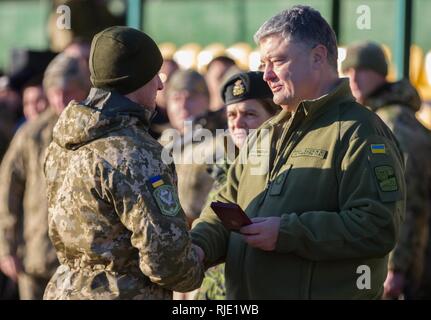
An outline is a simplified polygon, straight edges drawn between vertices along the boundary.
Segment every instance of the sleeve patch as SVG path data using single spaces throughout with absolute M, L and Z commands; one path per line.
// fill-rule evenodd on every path
M 164 215 L 173 217 L 177 215 L 181 208 L 178 196 L 176 190 L 172 185 L 166 184 L 161 176 L 157 175 L 150 178 L 148 185 L 152 193 L 154 199 L 161 213 Z
M 168 216 L 176 216 L 180 210 L 180 206 L 178 197 L 176 192 L 172 185 L 162 185 L 153 190 L 153 195 L 155 200 L 162 214 Z
M 391 166 L 385 165 L 383 166 L 378 166 L 374 168 L 374 171 L 378 184 L 379 187 L 382 192 L 390 192 L 397 191 L 398 189 L 398 185 L 394 170 Z

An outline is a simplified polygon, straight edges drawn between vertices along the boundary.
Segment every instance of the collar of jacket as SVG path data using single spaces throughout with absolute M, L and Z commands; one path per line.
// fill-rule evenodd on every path
M 338 104 L 346 102 L 355 101 L 350 89 L 349 82 L 349 78 L 340 78 L 335 87 L 328 93 L 318 98 L 311 100 L 305 100 L 301 101 L 296 112 L 304 112 L 306 119 L 310 120 L 314 119 L 325 112 L 329 108 L 335 104 Z M 292 113 L 283 109 L 279 114 L 272 119 L 271 123 L 274 124 L 286 121 L 291 117 Z
M 114 91 L 109 91 L 98 88 L 91 88 L 89 95 L 83 103 L 84 106 L 100 112 L 104 117 L 109 118 L 120 116 L 129 116 L 138 118 L 144 127 L 148 129 L 152 120 L 156 114 L 155 111 L 153 111 L 132 101 L 126 97 Z

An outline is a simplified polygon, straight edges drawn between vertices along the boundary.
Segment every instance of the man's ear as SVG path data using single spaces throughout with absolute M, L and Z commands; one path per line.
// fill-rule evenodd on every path
M 328 50 L 327 49 L 324 45 L 320 44 L 318 44 L 311 50 L 311 54 L 312 62 L 313 69 L 320 69 L 323 65 L 327 63 Z

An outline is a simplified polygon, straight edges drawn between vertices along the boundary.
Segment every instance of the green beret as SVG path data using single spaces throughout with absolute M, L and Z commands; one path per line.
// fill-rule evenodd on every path
M 152 79 L 159 71 L 163 61 L 161 53 L 155 42 L 149 36 L 142 32 L 132 28 L 120 26 L 114 26 L 106 29 L 95 35 L 92 42 L 91 47 L 89 63 L 91 75 L 90 80 L 94 87 L 99 88 L 116 91 L 122 94 L 127 94 L 140 88 Z
M 342 70 L 344 74 L 349 68 L 358 69 L 370 69 L 384 76 L 386 76 L 388 72 L 388 67 L 385 55 L 382 49 L 378 44 L 373 42 L 366 41 L 362 42 L 356 43 L 348 47 L 346 51 L 346 59 L 342 63 Z
M 234 75 L 227 80 L 223 85 L 221 89 L 221 95 L 225 105 L 227 105 L 239 102 L 250 99 L 273 99 L 273 94 L 270 88 L 267 83 L 263 79 L 263 72 L 254 71 L 252 72 L 242 72 Z

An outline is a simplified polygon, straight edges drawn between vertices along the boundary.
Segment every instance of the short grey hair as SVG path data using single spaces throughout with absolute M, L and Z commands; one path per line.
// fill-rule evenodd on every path
M 45 91 L 53 87 L 64 87 L 71 82 L 75 83 L 84 90 L 89 89 L 90 85 L 89 74 L 86 69 L 78 58 L 72 57 L 63 53 L 56 56 L 50 63 L 45 71 L 44 76 L 43 83 L 43 87 Z
M 257 45 L 264 38 L 271 35 L 281 34 L 283 38 L 297 42 L 302 42 L 312 47 L 320 44 L 325 46 L 328 51 L 328 63 L 336 69 L 338 56 L 337 42 L 335 33 L 327 22 L 318 11 L 308 6 L 297 5 L 289 9 L 285 10 L 274 16 L 265 22 L 263 24 L 254 35 L 254 39 Z

